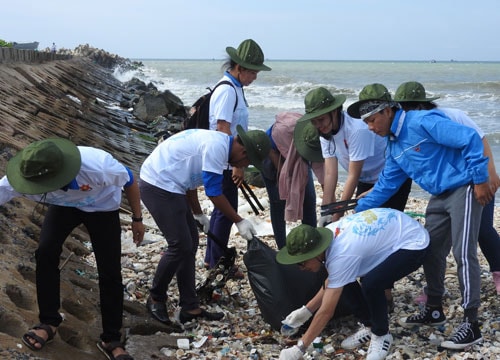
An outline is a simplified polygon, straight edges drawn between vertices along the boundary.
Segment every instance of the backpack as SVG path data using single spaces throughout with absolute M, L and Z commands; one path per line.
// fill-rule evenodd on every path
M 225 80 L 216 84 L 213 89 L 207 88 L 209 92 L 200 97 L 192 106 L 189 111 L 189 115 L 184 122 L 184 129 L 192 129 L 194 128 L 209 129 L 209 110 L 210 100 L 211 96 L 215 90 L 219 85 L 226 84 L 231 86 L 236 91 L 233 84 L 229 81 Z M 236 102 L 234 107 L 233 112 L 235 111 L 238 104 L 238 97 L 236 97 Z

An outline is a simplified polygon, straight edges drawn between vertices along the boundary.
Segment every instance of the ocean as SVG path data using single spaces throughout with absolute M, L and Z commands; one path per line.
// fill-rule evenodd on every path
M 358 94 L 365 85 L 376 82 L 384 84 L 393 95 L 400 83 L 408 81 L 420 81 L 424 86 L 429 96 L 440 96 L 436 102 L 439 106 L 457 108 L 467 112 L 486 134 L 493 151 L 496 167 L 500 170 L 500 62 L 456 62 L 362 61 L 300 61 L 268 60 L 264 63 L 271 67 L 272 71 L 260 72 L 256 81 L 244 89 L 249 106 L 250 120 L 250 128 L 267 129 L 273 122 L 276 114 L 283 111 L 291 111 L 304 112 L 304 97 L 308 91 L 319 86 L 327 88 L 334 94 L 344 93 L 347 97 L 344 109 L 358 99 Z M 222 77 L 224 60 L 164 60 L 134 59 L 142 62 L 144 66 L 141 70 L 114 74 L 120 81 L 128 81 L 134 76 L 148 83 L 152 82 L 160 91 L 169 90 L 180 98 L 186 105 L 190 105 L 200 96 L 206 92 L 206 87 L 212 86 Z M 427 197 L 419 188 L 412 190 L 412 196 Z M 500 200 L 497 196 L 496 205 L 500 207 Z M 345 179 L 345 173 L 340 175 L 340 180 Z

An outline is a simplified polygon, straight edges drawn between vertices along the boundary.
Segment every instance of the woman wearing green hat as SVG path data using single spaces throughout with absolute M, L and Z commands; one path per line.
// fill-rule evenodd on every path
M 433 101 L 440 97 L 427 97 L 425 89 L 421 83 L 413 81 L 402 83 L 397 89 L 394 98 L 402 107 L 405 111 L 416 110 L 429 110 L 437 108 L 445 113 L 451 120 L 475 129 L 482 139 L 484 150 L 484 155 L 489 158 L 488 167 L 489 181 L 494 194 L 500 186 L 500 179 L 496 171 L 495 163 L 490 145 L 484 133 L 470 117 L 464 112 L 458 109 L 438 107 Z M 500 295 L 500 238 L 498 233 L 493 224 L 495 197 L 493 196 L 492 200 L 483 207 L 479 232 L 478 242 L 481 249 L 489 264 L 496 289 L 498 295 Z M 418 297 L 419 302 L 425 302 L 427 295 L 424 293 Z
M 246 39 L 240 43 L 237 49 L 229 46 L 225 49 L 230 58 L 223 66 L 227 69 L 219 82 L 227 81 L 233 85 L 223 84 L 215 89 L 210 99 L 209 114 L 210 129 L 220 131 L 233 136 L 237 135 L 236 129 L 239 124 L 246 132 L 248 128 L 248 105 L 244 95 L 243 87 L 248 86 L 256 79 L 259 71 L 268 71 L 272 69 L 264 64 L 264 54 L 259 45 L 253 39 Z M 228 168 L 224 172 L 224 194 L 235 210 L 238 206 L 238 186 L 244 181 L 244 169 L 235 167 L 231 168 L 228 164 Z M 233 222 L 218 209 L 214 209 L 210 221 L 210 230 L 219 240 L 227 244 Z M 225 252 L 208 235 L 205 259 L 206 265 L 211 269 Z M 244 275 L 235 268 L 235 276 L 240 278 Z
M 276 260 L 282 264 L 297 264 L 302 270 L 316 272 L 324 267 L 328 274 L 325 284 L 307 304 L 289 314 L 281 323 L 293 328 L 298 328 L 314 316 L 308 328 L 295 346 L 282 350 L 279 360 L 301 360 L 307 348 L 322 331 L 334 314 L 341 295 L 346 304 L 350 305 L 355 316 L 359 319 L 361 326 L 355 333 L 345 338 L 341 345 L 345 349 L 354 349 L 369 343 L 366 360 L 382 360 L 387 356 L 393 340 L 389 330 L 388 313 L 384 290 L 393 286 L 395 282 L 416 270 L 420 267 L 427 252 L 429 237 L 422 225 L 407 215 L 397 210 L 385 208 L 377 208 L 346 216 L 324 228 L 316 228 L 306 225 L 300 225 L 292 230 L 286 238 L 286 246 L 277 253 Z M 362 276 L 363 282 L 357 282 Z
M 317 221 L 316 208 L 317 199 L 314 185 L 313 170 L 321 185 L 323 181 L 323 157 L 315 150 L 320 147 L 317 131 L 311 126 L 297 132 L 297 121 L 303 114 L 292 112 L 283 112 L 275 115 L 275 121 L 266 132 L 271 142 L 271 150 L 269 156 L 264 163 L 262 173 L 269 199 L 271 220 L 275 241 L 279 250 L 285 245 L 286 237 L 286 221 L 296 222 L 300 220 L 305 224 L 316 226 Z

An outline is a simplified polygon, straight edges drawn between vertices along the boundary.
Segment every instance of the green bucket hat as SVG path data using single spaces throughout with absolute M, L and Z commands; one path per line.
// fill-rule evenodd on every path
M 340 94 L 336 96 L 333 96 L 330 91 L 323 87 L 320 87 L 315 89 L 311 90 L 306 94 L 304 102 L 305 106 L 305 114 L 297 121 L 300 122 L 307 121 L 315 118 L 330 112 L 342 106 L 346 99 L 345 95 Z
M 59 189 L 68 184 L 79 172 L 81 165 L 81 156 L 77 146 L 70 141 L 62 138 L 52 138 L 44 140 L 33 142 L 25 148 L 17 153 L 7 164 L 6 172 L 7 178 L 10 184 L 17 192 L 30 195 L 48 193 Z
M 312 162 L 323 162 L 324 160 L 322 153 L 319 135 L 318 131 L 310 121 L 302 121 L 296 123 L 294 130 L 294 143 L 297 150 L 300 155 L 305 159 Z
M 375 102 L 377 101 L 381 103 L 385 102 L 389 103 L 393 101 L 389 92 L 387 88 L 383 85 L 378 83 L 373 83 L 375 84 L 366 85 L 362 90 L 359 95 L 359 101 L 352 104 L 348 107 L 347 111 L 350 116 L 354 118 L 361 118 L 363 114 L 360 114 L 360 106 L 368 102 L 374 101 Z
M 410 81 L 401 84 L 397 89 L 394 97 L 394 101 L 399 102 L 430 102 L 439 98 L 440 97 L 434 97 L 426 98 L 426 94 L 424 86 L 420 83 L 415 81 Z
M 251 39 L 246 39 L 238 46 L 238 50 L 232 47 L 226 47 L 226 51 L 229 55 L 232 60 L 241 66 L 247 69 L 258 71 L 269 71 L 272 69 L 264 64 L 264 55 L 259 45 L 255 41 Z
M 286 238 L 286 246 L 279 250 L 276 256 L 277 262 L 281 264 L 294 264 L 309 260 L 321 254 L 331 243 L 333 239 L 333 233 L 330 229 L 322 227 L 316 228 L 306 224 L 301 224 L 290 231 L 290 232 Z
M 241 139 L 246 150 L 247 155 L 250 161 L 250 163 L 260 170 L 262 169 L 262 162 L 268 155 L 271 149 L 271 144 L 270 140 L 268 136 L 264 131 L 260 130 L 250 130 L 245 132 L 242 126 L 238 124 L 237 129 L 238 135 Z

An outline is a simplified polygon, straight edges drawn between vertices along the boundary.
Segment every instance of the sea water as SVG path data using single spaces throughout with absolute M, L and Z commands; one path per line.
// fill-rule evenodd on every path
M 435 102 L 442 107 L 458 108 L 466 112 L 480 127 L 485 133 L 492 149 L 497 169 L 500 169 L 500 62 L 456 62 L 364 61 L 298 61 L 266 60 L 265 62 L 273 71 L 260 71 L 257 78 L 250 86 L 244 88 L 246 98 L 249 105 L 249 118 L 250 128 L 267 129 L 274 121 L 275 115 L 284 111 L 304 112 L 304 97 L 308 91 L 319 86 L 327 88 L 334 94 L 345 94 L 347 98 L 344 109 L 358 99 L 358 94 L 365 85 L 376 82 L 384 84 L 393 95 L 400 83 L 408 81 L 419 81 L 424 85 L 429 96 L 440 96 Z M 135 76 L 147 83 L 152 82 L 160 91 L 169 90 L 180 98 L 184 104 L 189 106 L 200 96 L 206 92 L 206 88 L 214 85 L 222 76 L 224 69 L 224 60 L 165 60 L 135 59 L 142 62 L 144 66 L 138 71 L 116 74 L 119 80 L 126 81 Z M 412 195 L 425 196 L 417 186 L 412 191 Z M 340 180 L 345 179 L 345 173 L 340 175 Z M 497 196 L 497 206 L 500 200 Z

